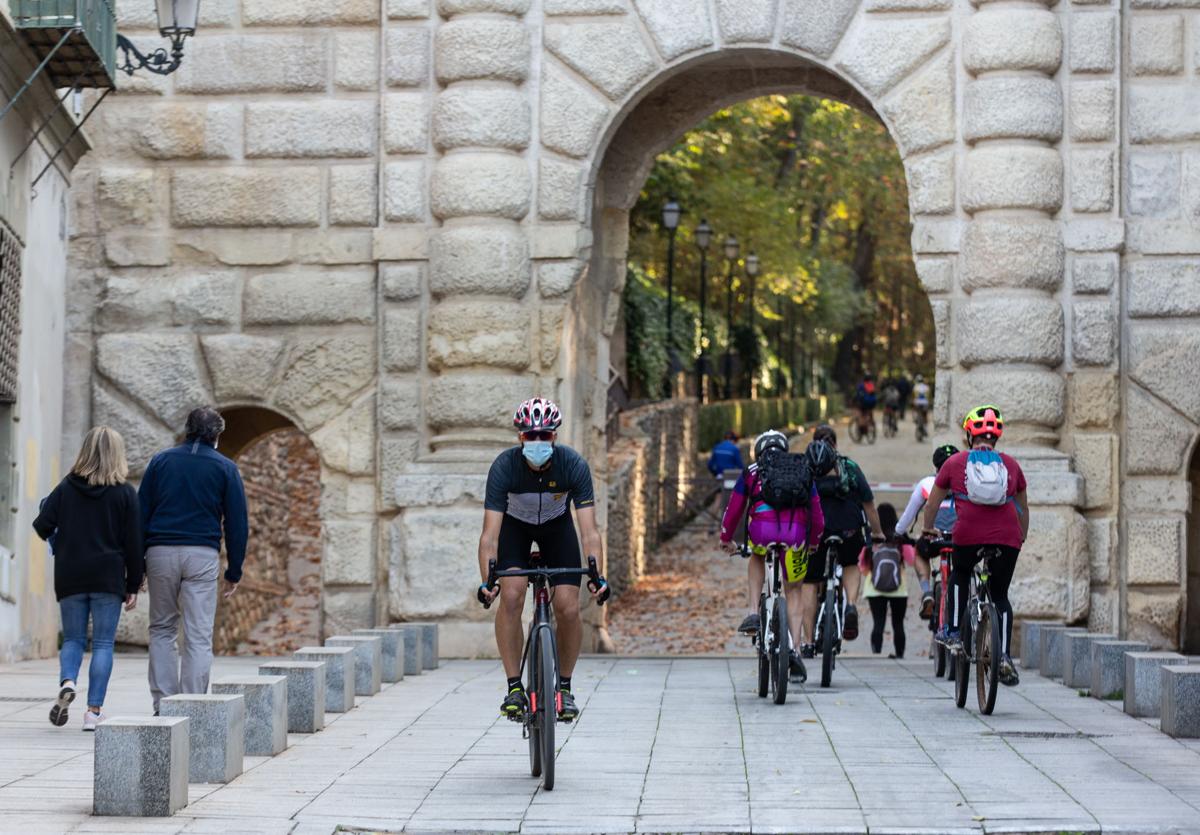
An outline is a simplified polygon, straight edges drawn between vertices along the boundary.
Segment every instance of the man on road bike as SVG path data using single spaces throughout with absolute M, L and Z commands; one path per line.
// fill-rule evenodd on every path
M 913 387 L 913 404 L 916 422 L 920 424 L 925 424 L 927 419 L 930 402 L 930 387 L 925 381 L 923 375 L 917 374 L 915 377 L 915 383 Z
M 530 707 L 520 675 L 523 640 L 521 617 L 529 581 L 523 577 L 500 578 L 498 590 L 487 586 L 490 559 L 497 559 L 497 569 L 529 569 L 531 546 L 536 542 L 541 554 L 540 566 L 550 568 L 577 568 L 581 566 L 580 543 L 567 506 L 573 502 L 586 554 L 599 560 L 603 543 L 596 522 L 592 479 L 588 463 L 570 447 L 556 444 L 557 431 L 563 419 L 554 402 L 536 396 L 519 405 L 513 417 L 519 444 L 502 452 L 491 465 L 486 484 L 484 521 L 478 551 L 481 578 L 480 595 L 489 604 L 499 595 L 500 601 L 495 622 L 497 645 L 507 678 L 507 694 L 500 708 L 502 716 L 519 720 Z M 561 719 L 571 721 L 579 714 L 571 691 L 571 677 L 581 648 L 582 634 L 578 589 L 580 577 L 555 577 L 551 582 L 560 661 Z
M 826 538 L 832 535 L 840 536 L 843 541 L 833 556 L 843 568 L 842 584 L 847 602 L 842 636 L 848 641 L 856 639 L 858 634 L 858 617 L 855 602 L 858 597 L 861 581 L 858 565 L 859 554 L 866 545 L 864 529 L 869 523 L 872 540 L 882 542 L 884 538 L 870 486 L 858 465 L 847 457 L 837 454 L 836 431 L 826 423 L 815 428 L 812 442 L 807 450 L 825 520 L 822 545 L 811 559 L 802 593 L 801 617 L 809 642 L 802 646 L 802 658 L 812 658 L 815 654 L 814 638 L 820 585 L 825 582 Z
M 788 547 L 785 589 L 789 610 L 799 612 L 801 605 L 801 584 L 806 574 L 810 554 L 818 546 L 824 525 L 822 509 L 814 484 L 809 483 L 808 507 L 774 508 L 763 499 L 761 469 L 765 457 L 775 453 L 788 455 L 788 438 L 781 432 L 769 429 L 757 439 L 754 450 L 755 462 L 738 479 L 723 518 L 720 540 L 724 545 L 736 548 L 733 537 L 749 504 L 747 534 L 751 548 L 748 569 L 748 614 L 738 628 L 739 632 L 754 635 L 762 628 L 758 606 L 766 575 L 766 546 L 772 543 L 782 543 Z M 807 676 L 798 649 L 800 645 L 800 621 L 797 617 L 789 625 L 792 641 L 790 672 L 802 679 Z
M 936 475 L 946 461 L 960 450 L 953 444 L 944 444 L 935 448 L 932 459 L 935 470 L 935 474 L 922 478 L 914 487 L 908 503 L 899 520 L 895 532 L 897 536 L 907 537 L 920 511 L 927 501 L 933 489 Z M 920 613 L 921 619 L 930 619 L 933 611 L 933 598 L 930 587 L 930 560 L 924 548 L 918 548 L 915 564 L 923 595 Z M 953 499 L 948 497 L 941 502 L 936 521 L 938 529 L 945 531 L 952 530 L 955 517 Z
M 953 529 L 954 551 L 951 577 L 954 587 L 950 623 L 938 639 L 952 644 L 961 640 L 960 626 L 966 616 L 971 572 L 982 557 L 981 550 L 998 550 L 999 557 L 991 561 L 989 588 L 1001 622 L 1002 648 L 1000 682 L 1011 687 L 1020 681 L 1009 653 L 1012 629 L 1012 609 L 1008 594 L 1020 549 L 1028 532 L 1029 519 L 1025 477 L 1018 463 L 1008 455 L 993 450 L 1003 433 L 1003 418 L 997 406 L 985 405 L 972 410 L 964 418 L 963 425 L 968 449 L 952 456 L 940 468 L 925 507 L 923 523 L 925 537 L 937 537 L 936 520 L 942 501 L 953 494 L 957 518 Z

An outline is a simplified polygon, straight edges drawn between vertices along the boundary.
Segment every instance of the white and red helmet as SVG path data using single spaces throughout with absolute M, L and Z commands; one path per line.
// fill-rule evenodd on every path
M 521 403 L 516 409 L 513 420 L 515 428 L 520 432 L 526 432 L 534 430 L 544 430 L 555 431 L 561 426 L 562 420 L 560 410 L 554 402 L 540 397 L 535 397 Z

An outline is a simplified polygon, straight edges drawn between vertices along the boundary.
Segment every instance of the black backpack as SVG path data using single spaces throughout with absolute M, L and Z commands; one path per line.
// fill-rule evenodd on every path
M 779 449 L 767 449 L 758 463 L 759 496 L 774 510 L 783 510 L 806 507 L 809 505 L 813 479 L 807 458 L 803 455 L 789 453 Z
M 885 593 L 895 592 L 901 587 L 903 560 L 899 547 L 895 543 L 886 542 L 874 546 L 872 552 L 872 583 L 877 591 Z

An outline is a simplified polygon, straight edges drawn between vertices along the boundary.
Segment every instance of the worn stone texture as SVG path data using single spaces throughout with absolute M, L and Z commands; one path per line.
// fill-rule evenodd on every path
M 1200 89 L 1193 85 L 1163 85 L 1150 83 L 1130 83 L 1126 86 L 1128 106 L 1127 129 L 1130 142 L 1138 144 L 1200 140 Z
M 423 266 L 415 264 L 380 264 L 380 279 L 383 298 L 389 301 L 408 301 L 418 298 L 425 283 L 425 270 Z
M 1200 393 L 1187 383 L 1200 371 L 1200 334 L 1194 326 L 1153 326 L 1139 325 L 1130 329 L 1130 347 L 1127 371 L 1131 378 L 1142 384 L 1151 392 L 1177 408 L 1186 415 L 1196 415 L 1200 405 Z
M 1126 416 L 1126 473 L 1133 475 L 1170 475 L 1178 472 L 1196 431 L 1195 427 L 1165 405 L 1137 386 L 1129 386 L 1125 397 Z
M 882 94 L 923 63 L 950 40 L 950 25 L 948 20 L 916 20 L 888 21 L 874 19 L 866 22 L 854 41 L 851 49 L 844 51 L 838 65 L 859 82 L 869 93 Z
M 1132 517 L 1126 522 L 1129 542 L 1126 576 L 1127 582 L 1132 585 L 1156 585 L 1176 584 L 1180 582 L 1180 556 L 1183 542 L 1182 521 L 1177 518 L 1152 518 Z
M 287 158 L 308 157 L 363 157 L 373 154 L 377 145 L 376 107 L 374 102 L 355 100 L 332 100 L 319 102 L 287 103 L 252 103 L 247 105 L 245 118 L 246 154 L 248 158 L 265 157 Z
M 427 206 L 426 197 L 427 191 L 426 166 L 424 162 L 414 160 L 390 162 L 386 165 L 384 177 L 384 217 L 390 221 L 415 223 L 424 220 L 427 215 Z
M 998 370 L 986 367 L 963 373 L 956 373 L 953 379 L 951 413 L 961 415 L 980 403 L 998 401 L 1006 404 L 1005 416 L 1010 423 L 1023 422 L 1052 427 L 1060 426 L 1064 420 L 1065 384 L 1062 376 L 1047 369 L 1013 370 Z
M 1105 434 L 1077 434 L 1074 438 L 1074 449 L 1073 462 L 1075 471 L 1084 477 L 1085 491 L 1084 508 L 1095 509 L 1113 504 L 1115 496 L 1114 486 L 1117 470 L 1119 441 L 1117 435 Z
M 832 54 L 853 17 L 858 5 L 852 0 L 818 0 L 812 3 L 801 0 L 783 0 L 781 32 L 782 42 L 822 57 L 827 57 Z
M 408 619 L 424 617 L 440 617 L 463 610 L 465 603 L 474 599 L 474 589 L 452 579 L 478 569 L 476 547 L 453 534 L 472 512 L 465 508 L 427 508 L 415 507 L 406 509 L 392 525 L 389 567 L 390 612 L 393 616 Z
M 963 121 L 965 138 L 971 141 L 1005 138 L 1036 139 L 1056 143 L 1062 136 L 1064 115 L 1062 90 L 1054 79 L 1025 76 L 992 76 L 971 81 L 965 87 Z
M 206 384 L 200 369 L 197 338 L 190 334 L 141 334 L 105 334 L 96 341 L 96 367 L 98 372 L 147 409 L 168 427 L 182 427 L 184 419 L 192 408 L 209 400 Z
M 405 308 L 386 310 L 383 319 L 383 354 L 385 368 L 390 371 L 411 371 L 417 367 L 420 357 L 421 329 L 420 310 Z
M 242 22 L 246 25 L 291 26 L 309 26 L 335 24 L 368 24 L 377 22 L 379 12 L 378 3 L 373 0 L 242 0 Z
M 882 111 L 887 119 L 899 147 L 907 154 L 940 146 L 954 141 L 956 131 L 954 97 L 954 63 L 948 54 L 932 60 L 928 66 L 884 100 Z
M 334 37 L 334 82 L 339 89 L 353 91 L 368 91 L 378 89 L 380 71 L 378 35 L 372 31 L 338 31 Z
M 992 219 L 977 219 L 967 227 L 963 243 L 963 269 L 962 284 L 968 291 L 981 288 L 1010 287 L 1055 291 L 1061 284 L 1064 272 L 1065 251 L 1059 225 L 1049 220 L 1018 218 Z
M 369 165 L 343 165 L 332 167 L 329 172 L 328 218 L 331 225 L 374 226 L 377 220 L 377 168 Z
M 582 87 L 555 66 L 548 64 L 543 72 L 539 117 L 541 143 L 547 148 L 572 157 L 583 158 L 591 149 L 609 115 L 609 108 L 591 92 Z
M 1135 318 L 1147 317 L 1193 316 L 1200 314 L 1200 260 L 1152 260 L 1131 263 L 1128 268 L 1129 299 L 1128 304 L 1128 314 Z
M 1073 150 L 1070 155 L 1070 201 L 1072 209 L 1077 212 L 1108 212 L 1112 209 L 1114 200 L 1114 151 L 1106 149 Z
M 530 106 L 526 95 L 521 90 L 486 87 L 453 87 L 438 95 L 433 112 L 433 134 L 435 146 L 443 150 L 465 147 L 493 147 L 521 150 L 528 146 L 530 140 L 531 124 Z
M 1107 294 L 1115 284 L 1119 265 L 1117 255 L 1109 255 L 1082 257 L 1078 256 L 1073 259 L 1071 272 L 1072 278 L 1072 290 L 1077 294 Z
M 353 475 L 369 475 L 374 472 L 375 446 L 375 404 L 373 398 L 368 396 L 359 400 L 311 435 L 311 439 L 319 451 L 324 464 L 331 469 Z M 331 567 L 327 555 L 326 578 L 327 582 L 338 582 L 331 578 Z M 347 553 L 348 549 L 342 549 L 339 553 Z
M 634 5 L 648 30 L 661 56 L 667 61 L 688 52 L 697 50 L 712 44 L 713 38 L 708 3 L 704 0 L 634 0 Z
M 1072 307 L 1071 339 L 1072 343 L 1072 357 L 1078 366 L 1107 366 L 1115 359 L 1117 347 L 1117 314 L 1114 305 L 1107 300 L 1085 300 L 1076 302 Z
M 1182 611 L 1183 595 L 1181 590 L 1161 591 L 1130 589 L 1127 594 L 1126 615 L 1127 636 L 1131 639 L 1143 642 L 1133 651 L 1160 650 L 1178 646 Z
M 527 78 L 531 59 L 530 35 L 528 29 L 518 21 L 469 17 L 452 20 L 438 27 L 435 46 L 435 69 L 438 80 L 443 84 L 472 79 L 483 79 L 521 83 Z
M 528 306 L 517 302 L 479 301 L 443 301 L 431 309 L 428 327 L 428 364 L 433 370 L 480 365 L 491 365 L 520 371 L 530 367 L 530 312 Z
M 1043 9 L 986 6 L 968 18 L 963 34 L 962 47 L 962 61 L 967 70 L 974 74 L 998 70 L 1036 70 L 1052 75 L 1059 67 L 1062 57 L 1062 33 L 1058 18 L 1052 13 Z
M 955 203 L 955 156 L 952 151 L 946 150 L 916 157 L 912 155 L 905 160 L 906 176 L 911 206 L 914 213 L 925 214 L 948 214 L 953 212 Z
M 178 92 L 215 95 L 254 92 L 311 92 L 324 90 L 329 75 L 327 37 L 324 33 L 314 32 L 302 34 L 224 34 L 195 38 L 188 44 L 187 57 L 175 75 L 175 87 Z
M 1177 152 L 1161 151 L 1137 151 L 1127 154 L 1126 205 L 1129 215 L 1164 218 L 1179 216 L 1181 188 L 1181 158 Z
M 1116 121 L 1116 89 L 1112 82 L 1105 81 L 1084 81 L 1071 83 L 1069 95 L 1070 101 L 1069 113 L 1070 135 L 1071 139 L 1078 142 L 1089 141 L 1106 141 L 1114 138 Z
M 1069 66 L 1072 73 L 1105 73 L 1113 71 L 1116 64 L 1117 38 L 1117 14 L 1110 12 L 1098 12 L 1085 14 L 1079 13 L 1070 16 L 1070 35 Z
M 384 100 L 384 135 L 385 149 L 390 153 L 404 153 L 409 154 L 422 153 L 428 149 L 430 134 L 430 110 L 427 93 L 388 93 Z
M 531 275 L 528 239 L 517 226 L 460 227 L 443 227 L 432 239 L 430 245 L 430 290 L 436 297 L 457 294 L 494 294 L 521 297 L 529 286 Z
M 723 40 L 730 43 L 747 42 L 765 42 L 770 40 L 774 32 L 778 0 L 717 0 L 716 5 L 718 26 Z
M 215 395 L 219 401 L 229 402 L 244 399 L 258 399 L 267 395 L 276 376 L 285 345 L 283 339 L 237 334 L 201 336 L 201 344 Z
M 1063 205 L 1063 165 L 1061 156 L 1056 150 L 1040 147 L 1012 145 L 977 147 L 968 153 L 965 161 L 962 191 L 963 208 L 972 213 L 988 209 L 1033 209 L 1054 213 Z
M 511 431 L 513 404 L 522 401 L 521 393 L 529 390 L 530 382 L 528 377 L 497 372 L 485 373 L 470 371 L 443 374 L 431 380 L 426 391 L 426 414 L 428 423 L 435 428 L 451 428 L 462 426 L 492 427 Z
M 555 159 L 543 159 L 539 165 L 538 182 L 538 217 L 549 220 L 581 220 L 581 195 L 584 191 L 583 186 L 584 170 L 577 165 Z
M 393 379 L 383 381 L 380 393 L 380 424 L 387 429 L 417 429 L 420 414 L 420 386 L 415 380 Z
M 527 160 L 513 155 L 498 153 L 470 152 L 443 157 L 434 169 L 429 191 L 431 208 L 435 216 L 444 219 L 469 216 L 491 216 L 516 220 L 523 219 L 530 209 L 532 180 Z
M 312 430 L 341 411 L 347 401 L 370 383 L 376 371 L 375 340 L 373 333 L 358 335 L 348 334 L 342 335 L 314 336 L 297 340 L 275 395 L 275 402 L 286 409 L 300 421 L 302 428 Z
M 92 381 L 91 416 L 95 425 L 107 425 L 120 433 L 125 441 L 127 459 L 130 469 L 130 476 L 135 478 L 141 475 L 155 453 L 172 445 L 175 440 L 174 434 L 139 408 L 108 390 L 98 378 Z
M 369 325 L 375 319 L 375 280 L 371 272 L 348 272 L 294 273 L 287 272 L 258 275 L 248 278 L 243 292 L 244 320 L 247 324 L 328 324 L 349 322 Z
M 176 226 L 189 227 L 213 226 L 218 227 L 309 227 L 318 225 L 321 218 L 322 191 L 320 170 L 314 167 L 247 168 L 177 169 L 172 172 L 172 221 Z
M 1181 73 L 1184 67 L 1184 21 L 1182 15 L 1165 15 L 1161 16 L 1135 16 L 1130 20 L 1129 51 L 1130 68 L 1136 76 L 1173 75 Z
M 983 363 L 1008 362 L 1034 363 L 1053 367 L 1062 361 L 1065 329 L 1062 306 L 1054 299 L 1022 298 L 1015 299 L 984 297 L 961 305 L 956 312 L 957 326 L 955 343 L 959 362 L 968 368 Z M 989 340 L 972 339 L 972 335 L 988 329 L 988 322 L 1005 321 L 1012 326 L 994 334 Z
M 429 81 L 431 41 L 429 30 L 425 27 L 403 26 L 389 28 L 386 35 L 386 51 L 385 76 L 388 87 L 425 87 Z
M 649 75 L 656 64 L 645 46 L 635 25 L 625 18 L 611 21 L 569 24 L 551 23 L 546 26 L 544 37 L 548 50 L 580 74 L 611 99 L 619 99 L 632 89 L 634 85 Z

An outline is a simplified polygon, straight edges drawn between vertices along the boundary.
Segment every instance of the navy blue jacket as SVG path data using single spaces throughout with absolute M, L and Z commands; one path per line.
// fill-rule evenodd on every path
M 733 441 L 725 439 L 714 445 L 707 467 L 716 477 L 726 470 L 736 469 L 740 470 L 745 469 L 738 445 Z
M 247 509 L 242 479 L 235 463 L 201 441 L 188 442 L 155 454 L 144 474 L 138 492 L 141 507 L 146 547 L 161 545 L 205 546 L 220 550 L 223 526 L 228 563 L 225 578 L 231 582 L 240 582 L 248 535 Z

